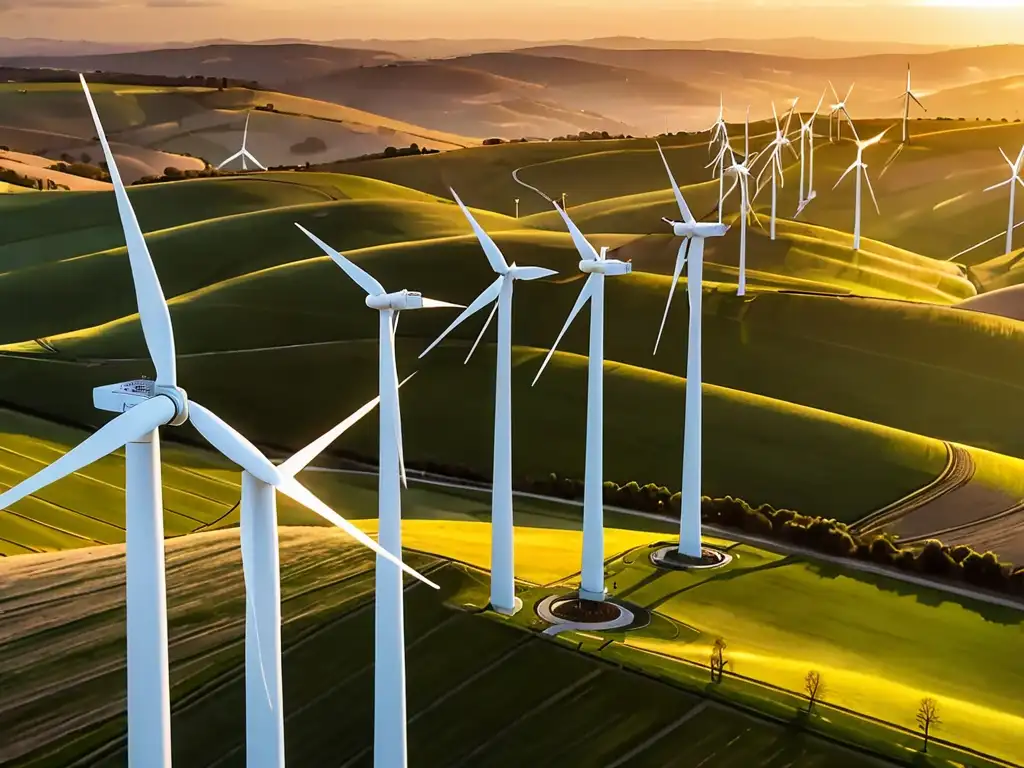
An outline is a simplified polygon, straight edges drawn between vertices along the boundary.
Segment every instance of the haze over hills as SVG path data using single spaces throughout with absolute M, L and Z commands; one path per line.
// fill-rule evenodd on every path
M 799 96 L 804 109 L 818 101 L 830 80 L 841 93 L 855 83 L 850 109 L 856 118 L 896 116 L 908 63 L 913 67 L 914 89 L 922 99 L 937 91 L 951 92 L 931 108 L 933 116 L 1014 118 L 1017 90 L 992 86 L 1006 114 L 980 109 L 976 92 L 952 90 L 1024 74 L 1024 46 L 1003 46 L 904 53 L 879 53 L 842 58 L 835 55 L 843 46 L 832 46 L 828 58 L 807 58 L 809 51 L 822 47 L 799 39 L 776 47 L 797 52 L 789 55 L 688 48 L 616 48 L 591 45 L 551 45 L 414 60 L 384 47 L 341 47 L 304 43 L 224 44 L 83 56 L 29 56 L 4 59 L 9 65 L 169 76 L 225 77 L 260 83 L 261 87 L 327 101 L 438 130 L 479 137 L 550 137 L 585 131 L 640 135 L 703 128 L 713 120 L 722 93 L 732 120 L 741 106 L 750 105 L 754 118 L 769 116 L 773 101 L 780 106 Z M 656 43 L 660 41 L 612 38 L 605 44 Z

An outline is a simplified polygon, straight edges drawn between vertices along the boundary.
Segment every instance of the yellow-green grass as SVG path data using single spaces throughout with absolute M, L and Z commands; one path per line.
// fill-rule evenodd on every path
M 33 188 L 21 186 L 7 182 L 0 182 L 0 194 L 12 195 L 30 192 L 35 192 L 39 190 Z
M 68 549 L 124 541 L 125 522 L 123 450 L 110 456 L 0 512 L 0 554 L 7 555 Z M 181 535 L 209 525 L 228 513 L 238 500 L 238 473 L 214 455 L 169 444 L 163 448 L 163 474 L 164 522 L 167 535 Z M 45 467 L 89 435 L 83 431 L 3 409 L 0 413 L 0 483 L 5 489 Z
M 440 594 L 415 584 L 405 594 L 406 647 L 410 753 L 420 766 L 450 766 L 486 754 L 487 765 L 515 768 L 551 760 L 607 766 L 636 748 L 642 752 L 628 764 L 643 764 L 651 745 L 662 751 L 672 745 L 680 768 L 750 765 L 866 766 L 874 763 L 818 740 L 716 704 L 709 704 L 678 688 L 622 670 L 498 621 L 459 610 L 486 592 L 485 574 L 408 552 L 407 562 L 428 572 L 442 587 Z M 101 768 L 124 764 L 124 700 L 123 549 L 109 547 L 54 556 L 13 558 L 0 565 L 8 642 L 0 661 L 17 658 L 18 670 L 4 677 L 8 700 L 22 703 L 0 714 L 5 733 L 17 735 L 4 744 L 18 768 L 54 768 L 80 760 Z M 286 528 L 281 531 L 284 699 L 288 761 L 299 766 L 370 760 L 373 700 L 373 561 L 365 552 L 322 530 Z M 177 763 L 201 767 L 238 760 L 244 747 L 243 619 L 245 608 L 236 534 L 224 532 L 180 539 L 168 545 L 169 618 L 173 749 Z M 84 629 L 89 632 L 88 654 L 80 649 Z
M 292 194 L 290 182 L 262 182 L 263 187 L 283 187 L 282 204 L 290 197 L 321 200 L 235 214 L 150 232 L 146 240 L 166 296 L 174 297 L 304 257 L 311 246 L 320 252 L 294 224 L 300 223 L 339 250 L 350 250 L 387 243 L 449 237 L 464 231 L 465 219 L 454 204 L 383 197 L 384 189 L 381 198 L 329 200 L 319 186 L 296 186 L 297 196 Z M 0 312 L 0 338 L 10 342 L 43 337 L 99 324 L 136 311 L 136 300 L 125 246 L 56 261 L 45 245 L 40 253 L 35 239 L 14 244 L 13 261 L 33 259 L 33 265 L 0 275 L 0 296 L 12 297 Z M 112 197 L 108 196 L 102 237 L 120 232 Z M 480 222 L 494 231 L 515 226 L 514 220 L 494 214 L 480 213 Z M 372 193 L 372 185 L 358 180 L 356 186 Z M 284 174 L 301 182 L 304 174 Z M 63 236 L 64 242 L 73 245 L 80 241 Z M 199 205 L 206 195 L 199 194 L 194 201 Z M 342 274 L 329 272 L 332 280 Z
M 704 373 L 706 381 L 913 432 L 1024 457 L 1022 438 L 1005 417 L 1019 402 L 1024 374 L 1022 327 L 1016 321 L 929 304 L 764 291 L 738 298 L 728 289 L 706 291 L 704 306 Z M 189 353 L 377 337 L 376 318 L 364 307 L 364 296 L 329 258 L 318 255 L 313 243 L 303 243 L 293 258 L 312 257 L 228 281 L 171 302 L 180 352 Z M 669 317 L 662 348 L 656 357 L 651 354 L 670 281 L 662 276 L 639 273 L 608 281 L 606 359 L 676 375 L 685 374 L 686 305 L 680 300 Z M 467 305 L 494 277 L 472 235 L 348 252 L 386 286 L 403 287 Z M 578 256 L 562 234 L 510 231 L 494 235 L 509 259 L 522 264 L 538 264 L 560 270 L 557 278 L 519 287 L 513 337 L 517 344 L 544 349 L 552 343 L 579 292 Z M 48 340 L 65 356 L 108 359 L 144 355 L 137 319 L 129 317 L 104 326 Z M 401 325 L 398 332 L 420 350 L 446 326 L 449 312 L 419 313 Z M 561 349 L 582 354 L 587 352 L 587 324 L 578 322 L 565 336 Z M 484 316 L 457 329 L 452 338 L 470 344 Z M 40 350 L 31 343 L 6 350 Z
M 982 290 L 987 292 L 1018 285 L 1024 282 L 1024 269 L 1021 263 L 1024 258 L 1024 249 L 1018 249 L 1008 254 L 1004 254 L 975 265 L 969 268 L 968 272 Z M 1005 238 L 996 238 L 1001 248 L 1005 248 Z M 1023 236 L 1019 228 L 1015 233 L 1015 242 Z
M 852 521 L 932 481 L 945 465 L 945 450 L 939 441 L 720 387 L 706 386 L 704 421 L 703 492 L 714 496 L 730 495 Z M 376 394 L 376 339 L 265 350 L 179 356 L 179 381 L 191 394 L 257 443 L 295 451 Z M 468 344 L 447 345 L 418 363 L 415 358 L 421 347 L 399 341 L 400 373 L 420 371 L 402 391 L 405 456 L 410 463 L 429 461 L 461 466 L 489 476 L 491 468 L 494 347 L 483 344 L 469 365 L 462 365 Z M 655 483 L 678 489 L 681 475 L 684 382 L 679 378 L 617 363 L 606 364 L 605 479 Z M 516 348 L 513 366 L 513 389 L 515 421 L 514 466 L 516 478 L 544 477 L 551 472 L 582 479 L 584 468 L 586 359 L 560 352 L 536 387 L 530 386 L 544 351 Z M 75 423 L 96 425 L 106 420 L 88 403 L 89 388 L 134 377 L 149 367 L 143 360 L 90 365 L 7 357 L 0 366 L 0 392 L 21 408 L 46 411 Z M 371 459 L 377 455 L 377 420 L 371 415 L 352 429 L 335 449 Z M 198 440 L 190 429 L 180 433 Z
M 609 568 L 623 598 L 647 606 L 691 628 L 675 641 L 641 633 L 625 636 L 627 646 L 705 663 L 715 636 L 726 638 L 731 671 L 801 693 L 805 674 L 812 669 L 820 671 L 827 688 L 824 700 L 913 730 L 920 699 L 928 695 L 938 700 L 943 720 L 938 736 L 1010 761 L 1024 761 L 1024 746 L 1019 737 L 1024 724 L 1024 708 L 1018 691 L 1024 682 L 1024 669 L 1015 650 L 1024 633 L 1024 620 L 1018 610 L 993 606 L 884 578 L 740 546 L 731 549 L 733 564 L 709 577 L 673 572 L 655 573 L 643 551 Z

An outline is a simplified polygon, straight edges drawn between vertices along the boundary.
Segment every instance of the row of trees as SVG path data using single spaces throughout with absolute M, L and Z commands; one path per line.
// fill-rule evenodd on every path
M 744 531 L 753 535 L 774 539 L 837 557 L 854 558 L 926 576 L 965 582 L 977 587 L 1024 597 L 1024 568 L 1001 562 L 994 552 L 979 553 L 966 545 L 948 546 L 937 540 L 902 547 L 891 533 L 858 534 L 846 524 L 832 519 L 804 515 L 789 509 L 776 509 L 766 503 L 755 508 L 741 499 L 726 496 L 718 499 L 702 497 L 702 520 L 707 523 Z M 604 485 L 604 500 L 607 505 L 677 517 L 680 509 L 680 494 L 654 484 L 640 486 L 636 481 L 620 485 L 608 481 Z M 547 478 L 527 480 L 526 486 L 533 492 L 577 501 L 583 499 L 583 482 L 551 474 Z
M 927 752 L 932 732 L 942 724 L 937 700 L 931 697 L 925 697 L 920 700 L 916 716 L 917 728 L 923 733 L 923 752 Z M 805 716 L 811 716 L 816 705 L 823 700 L 825 695 L 829 690 L 821 673 L 817 670 L 809 670 L 803 679 L 803 692 L 808 701 Z M 724 656 L 728 646 L 724 638 L 718 637 L 714 642 L 709 655 L 709 665 L 712 684 L 722 683 L 725 669 L 731 662 Z
M 635 137 L 624 134 L 612 135 L 607 131 L 581 131 L 578 133 L 555 137 L 552 141 L 583 141 L 600 140 L 623 139 L 631 139 Z
M 110 72 L 100 70 L 87 76 L 99 82 L 122 85 L 141 85 L 175 87 L 201 87 L 223 89 L 230 87 L 239 87 L 260 90 L 260 84 L 256 81 L 222 77 L 175 75 L 150 75 L 134 73 Z M 21 82 L 25 83 L 42 82 L 79 82 L 79 72 L 63 69 L 39 69 L 12 67 L 0 67 L 0 82 Z
M 50 179 L 45 179 L 26 176 L 22 175 L 11 169 L 5 168 L 0 168 L 0 182 L 5 182 L 17 186 L 44 191 L 62 190 L 69 190 L 68 186 L 59 184 Z

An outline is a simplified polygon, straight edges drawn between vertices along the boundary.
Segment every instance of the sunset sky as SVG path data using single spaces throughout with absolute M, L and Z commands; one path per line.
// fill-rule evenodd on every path
M 314 39 L 363 38 L 410 39 L 429 37 L 465 38 L 576 39 L 614 34 L 683 40 L 716 37 L 785 37 L 810 35 L 835 39 L 863 39 L 972 45 L 1024 41 L 1024 0 L 713 0 L 405 0 L 123 0 L 0 0 L 0 36 L 134 42 L 185 41 L 222 37 L 245 40 L 291 37 Z

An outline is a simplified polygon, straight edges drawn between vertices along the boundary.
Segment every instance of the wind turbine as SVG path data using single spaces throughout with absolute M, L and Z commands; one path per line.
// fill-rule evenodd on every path
M 698 223 L 686 203 L 682 193 L 662 152 L 662 156 L 683 221 L 679 222 L 663 220 L 672 225 L 674 236 L 685 238 L 679 250 L 663 318 L 654 349 L 656 355 L 685 257 L 686 249 L 691 250 L 687 284 L 690 314 L 689 318 L 686 381 L 684 439 L 679 554 L 698 559 L 702 556 L 701 515 L 701 485 L 702 383 L 701 361 L 702 277 L 704 243 L 705 237 L 723 237 L 730 227 L 721 223 Z
M 1020 175 L 1024 161 L 1024 148 L 1023 146 L 1015 161 L 1011 161 L 1000 147 L 1000 152 L 1003 158 L 1010 167 L 1011 175 L 1009 179 L 986 188 L 986 192 L 1006 186 L 1010 188 L 1008 226 L 1006 234 L 1006 254 L 1010 254 L 1013 250 L 1013 242 L 1015 206 L 1015 182 L 1020 183 L 1024 188 L 1024 180 Z
M 844 172 L 836 183 L 834 189 L 838 187 L 844 178 L 852 171 L 856 171 L 855 225 L 854 230 L 854 250 L 860 250 L 861 217 L 862 179 L 866 182 L 877 212 L 880 213 L 874 191 L 867 172 L 868 166 L 863 161 L 863 154 L 865 149 L 879 143 L 889 129 L 886 130 L 872 138 L 864 141 L 857 140 L 857 153 L 856 160 Z
M 739 163 L 730 148 L 731 164 L 725 171 L 735 177 L 735 181 L 726 193 L 726 199 L 738 186 L 740 194 L 740 217 L 741 225 L 739 271 L 737 296 L 745 295 L 746 240 L 747 220 L 752 214 L 756 220 L 756 214 L 752 211 L 749 187 L 751 168 L 758 158 L 759 153 L 750 154 L 749 119 L 750 110 L 748 106 L 745 127 L 745 140 L 743 161 Z
M 713 168 L 712 177 L 717 171 L 719 178 L 719 201 L 718 216 L 719 224 L 722 220 L 722 206 L 724 199 L 724 174 L 725 170 L 724 163 L 725 155 L 730 146 L 728 131 L 728 125 L 724 119 L 724 97 L 720 94 L 720 107 L 718 116 L 710 131 L 709 152 L 712 151 L 716 141 L 721 142 L 716 158 L 706 167 Z
M 244 470 L 242 480 L 240 538 L 247 603 L 245 642 L 246 674 L 246 763 L 249 768 L 285 768 L 285 757 L 281 644 L 281 611 L 276 499 L 275 488 Z M 276 468 L 282 475 L 293 478 L 330 444 L 377 406 L 379 395 Z
M 222 162 L 217 168 L 219 170 L 236 159 L 241 158 L 242 162 L 242 170 L 248 170 L 246 163 L 247 158 L 253 162 L 257 167 L 265 171 L 268 169 L 263 165 L 248 151 L 246 147 L 250 114 L 246 115 L 246 120 L 241 149 L 236 153 Z
M 840 100 L 833 84 L 829 80 L 829 85 L 837 102 L 832 104 L 829 118 L 830 142 L 833 141 L 832 121 L 834 116 L 836 122 L 835 137 L 835 141 L 841 141 L 841 128 L 843 116 L 845 117 L 854 135 L 855 140 L 859 140 L 853 121 L 847 109 L 846 104 L 852 93 L 855 83 L 851 85 L 845 97 Z
M 909 123 L 910 108 L 912 100 L 927 113 L 927 109 L 912 91 L 911 82 L 911 66 L 908 62 L 907 73 L 907 82 L 905 92 L 899 98 L 904 98 L 904 112 L 902 120 L 902 135 L 901 140 L 895 150 L 886 163 L 879 175 L 880 178 L 901 153 L 910 140 Z
M 331 257 L 356 284 L 366 292 L 365 305 L 379 312 L 379 381 L 380 403 L 379 462 L 379 542 L 384 549 L 396 556 L 401 550 L 401 485 L 406 485 L 395 347 L 395 329 L 400 311 L 461 306 L 424 297 L 419 293 L 405 290 L 388 293 L 376 279 L 300 225 L 295 225 L 325 253 Z M 374 669 L 375 677 L 374 764 L 381 768 L 402 767 L 407 766 L 405 652 L 403 610 L 403 585 L 401 573 L 378 558 L 376 569 L 375 660 Z
M 557 273 L 553 270 L 541 267 L 509 265 L 495 243 L 482 228 L 452 188 L 452 195 L 469 222 L 493 270 L 498 276 L 419 356 L 425 356 L 462 322 L 492 302 L 496 303 L 467 357 L 468 362 L 494 316 L 498 313 L 498 341 L 497 345 L 492 500 L 491 606 L 498 612 L 511 615 L 521 608 L 521 601 L 514 595 L 514 533 L 512 499 L 511 410 L 511 322 L 513 285 L 516 280 L 535 280 Z
M 796 217 L 800 214 L 809 202 L 815 198 L 817 194 L 813 187 L 814 153 L 814 123 L 819 113 L 825 97 L 824 90 L 815 110 L 806 121 L 800 119 L 800 156 L 801 170 L 799 203 Z M 805 197 L 805 175 L 807 180 L 806 187 L 807 192 Z
M 784 172 L 781 159 L 783 147 L 787 148 L 797 157 L 796 153 L 788 136 L 791 122 L 798 100 L 795 99 L 786 120 L 785 129 L 781 128 L 774 102 L 772 103 L 773 115 L 776 127 L 776 136 L 764 151 L 770 151 L 765 165 L 757 178 L 757 193 L 762 189 L 761 179 L 766 171 L 771 171 L 772 203 L 770 225 L 770 235 L 772 240 L 776 240 L 776 219 L 778 188 L 784 186 Z
M 160 470 L 159 426 L 179 426 L 188 420 L 209 443 L 258 482 L 270 485 L 339 527 L 372 550 L 384 552 L 376 542 L 332 510 L 294 478 L 279 470 L 251 443 L 212 412 L 189 398 L 178 385 L 173 333 L 168 308 L 143 235 L 127 195 L 84 77 L 79 77 L 109 170 L 124 234 L 146 346 L 156 369 L 156 381 L 137 380 L 93 389 L 95 407 L 120 414 L 53 463 L 0 495 L 0 510 L 119 449 L 125 447 L 128 763 L 137 768 L 170 768 L 171 752 L 166 598 Z M 386 552 L 387 557 L 418 578 L 427 580 Z M 243 474 L 243 492 L 248 485 Z
M 606 596 L 604 577 L 603 498 L 603 424 L 604 302 L 605 277 L 629 274 L 632 270 L 630 263 L 606 258 L 607 248 L 603 246 L 599 254 L 592 246 L 563 209 L 556 204 L 556 208 L 566 223 L 581 259 L 579 269 L 588 276 L 566 321 L 536 375 L 533 384 L 540 378 L 559 343 L 572 322 L 589 299 L 591 306 L 588 369 L 587 416 L 583 521 L 583 539 L 580 600 L 603 601 Z

